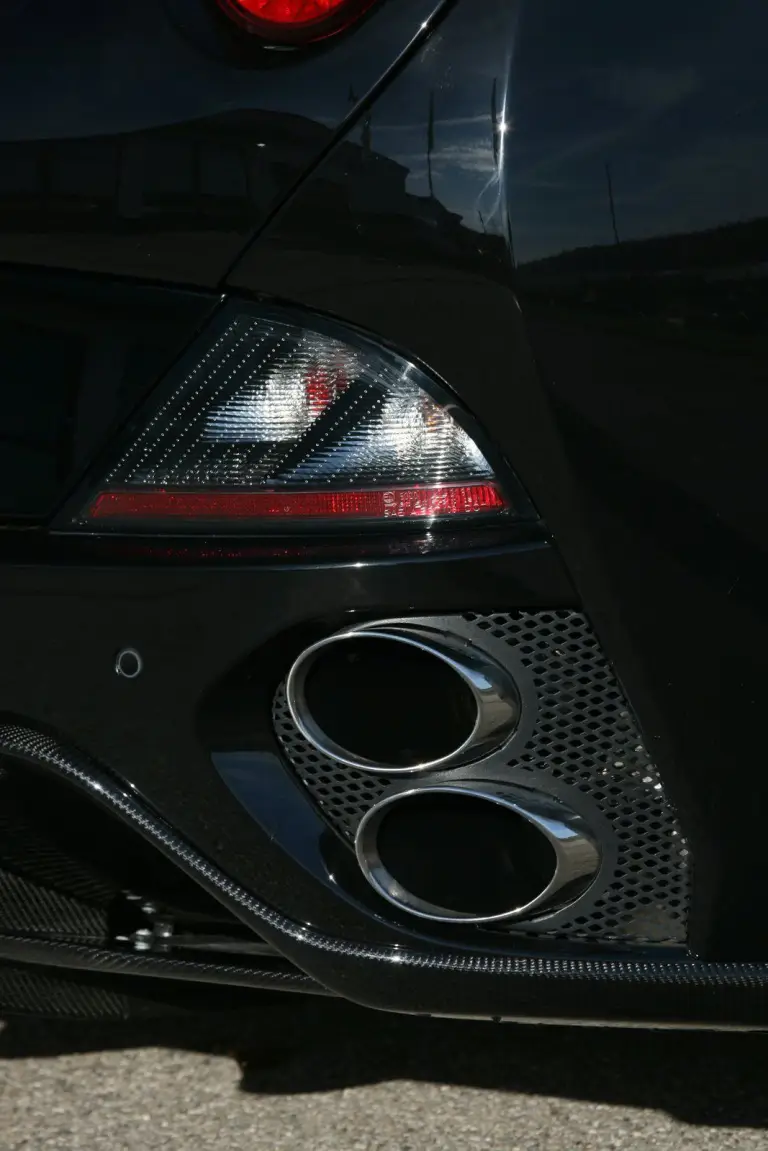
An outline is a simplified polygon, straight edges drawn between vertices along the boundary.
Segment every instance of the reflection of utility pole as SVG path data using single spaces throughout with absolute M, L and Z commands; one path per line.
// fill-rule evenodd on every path
M 499 116 L 498 105 L 497 78 L 494 77 L 491 94 L 491 110 L 493 154 L 499 182 L 499 187 L 504 200 L 504 207 L 503 226 L 505 231 L 508 248 L 508 253 L 512 269 L 516 269 L 516 261 L 509 204 L 507 199 L 508 191 L 504 174 L 500 171 L 501 151 L 501 136 L 507 130 L 507 126 Z
M 427 137 L 427 166 L 428 182 L 430 198 L 434 199 L 434 190 L 432 164 L 432 154 L 435 142 L 435 116 L 434 91 L 430 89 L 429 110 Z
M 371 113 L 369 110 L 362 120 L 361 129 L 361 145 L 364 156 L 370 155 L 372 148 L 371 117 Z M 350 85 L 348 93 L 348 102 L 351 106 L 355 107 L 359 102 L 358 98 L 352 85 Z
M 364 156 L 370 156 L 372 151 L 372 113 L 370 110 L 366 115 L 363 120 L 361 131 L 361 144 Z
M 512 231 L 511 217 L 508 205 L 505 212 L 506 219 L 506 229 L 509 255 L 511 263 L 513 269 L 516 269 L 516 259 Z
M 193 195 L 198 203 L 202 202 L 204 182 L 204 175 L 202 145 L 201 141 L 194 137 L 192 137 L 191 144 L 192 186 Z
M 116 211 L 119 217 L 126 219 L 140 219 L 144 213 L 145 167 L 144 137 L 137 133 L 122 136 L 117 152 L 117 176 L 115 188 Z
M 37 146 L 37 174 L 36 187 L 43 205 L 48 208 L 54 194 L 55 173 L 55 153 L 53 140 L 43 140 Z
M 501 126 L 498 115 L 497 98 L 497 78 L 494 78 L 492 88 L 491 101 L 492 142 L 494 161 L 496 168 L 498 168 L 500 149 L 500 142 Z
M 617 225 L 613 189 L 612 178 L 610 164 L 606 161 L 605 168 L 607 185 L 613 232 L 616 244 L 619 245 L 620 241 Z

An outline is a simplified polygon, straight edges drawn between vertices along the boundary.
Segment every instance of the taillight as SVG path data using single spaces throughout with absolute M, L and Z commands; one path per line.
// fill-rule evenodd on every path
M 285 312 L 238 307 L 224 312 L 168 377 L 157 396 L 127 433 L 105 474 L 80 495 L 72 527 L 101 530 L 183 532 L 385 523 L 418 523 L 510 516 L 516 512 L 462 412 L 420 368 L 356 332 L 314 319 L 304 322 Z
M 269 41 L 280 43 L 306 43 L 323 38 L 347 27 L 372 6 L 375 0 L 217 0 L 227 14 L 249 31 L 257 34 Z

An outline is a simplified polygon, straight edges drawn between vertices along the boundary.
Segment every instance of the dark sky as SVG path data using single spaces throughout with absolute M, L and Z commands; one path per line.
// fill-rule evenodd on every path
M 613 242 L 605 165 L 610 167 L 619 233 L 625 239 L 697 230 L 768 214 L 768 93 L 763 54 L 768 41 L 768 5 L 760 0 L 643 1 L 611 0 L 524 0 L 510 20 L 511 59 L 491 52 L 481 27 L 474 39 L 465 21 L 461 72 L 441 72 L 440 52 L 433 52 L 436 120 L 433 169 L 437 194 L 475 228 L 503 195 L 508 194 L 518 260 L 533 259 L 577 246 Z M 391 147 L 412 170 L 411 190 L 426 194 L 426 101 L 418 70 L 413 68 L 384 99 L 374 122 L 374 147 Z M 504 123 L 505 190 L 500 189 L 491 142 L 491 86 L 495 74 Z M 423 120 L 410 128 L 415 98 L 424 106 Z M 421 70 L 430 70 L 429 52 Z
M 409 191 L 428 194 L 426 149 L 430 91 L 434 101 L 433 182 L 437 198 L 474 228 L 499 228 L 508 201 L 518 261 L 529 260 L 578 246 L 613 242 L 605 165 L 613 180 L 617 226 L 622 239 L 696 230 L 768 214 L 768 90 L 764 63 L 768 34 L 768 2 L 760 0 L 462 0 L 440 30 L 379 101 L 371 124 L 372 146 L 409 167 Z M 223 111 L 263 107 L 304 114 L 332 126 L 348 111 L 350 86 L 360 96 L 371 79 L 371 51 L 384 66 L 404 45 L 403 22 L 376 17 L 316 61 L 265 73 L 233 68 L 180 37 L 172 18 L 189 0 L 135 0 L 121 4 L 90 0 L 67 6 L 58 0 L 5 0 L 0 48 L 0 140 L 123 132 Z M 505 177 L 500 178 L 493 145 L 493 79 Z M 433 8 L 436 0 L 401 0 L 413 20 Z

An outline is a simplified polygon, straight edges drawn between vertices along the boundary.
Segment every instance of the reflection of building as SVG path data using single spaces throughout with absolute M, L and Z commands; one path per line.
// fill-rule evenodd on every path
M 673 323 L 749 323 L 764 313 L 768 291 L 768 217 L 691 233 L 682 233 L 571 250 L 522 265 L 519 269 L 520 283 L 526 292 L 558 302 L 590 309 L 659 317 Z
M 160 214 L 166 227 L 172 214 L 203 211 L 236 218 L 263 212 L 331 140 L 330 130 L 303 117 L 260 113 L 240 113 L 119 136 L 1 144 L 0 149 L 0 203 L 15 204 L 21 212 L 39 210 L 41 203 L 56 214 L 95 212 L 102 218 L 145 220 Z
M 141 233 L 208 230 L 247 233 L 298 182 L 312 161 L 333 142 L 333 130 L 305 117 L 256 111 L 226 114 L 213 118 L 118 136 L 0 144 L 0 231 L 20 235 L 40 232 L 115 234 L 137 228 Z M 312 177 L 313 231 L 318 212 L 325 212 L 339 234 L 340 243 L 360 244 L 359 235 L 351 220 L 366 217 L 369 241 L 379 233 L 402 246 L 404 258 L 413 247 L 467 255 L 498 245 L 498 238 L 468 231 L 459 214 L 449 212 L 434 196 L 420 197 L 405 191 L 409 168 L 371 148 L 368 133 L 361 144 L 344 141 L 333 147 Z
M 290 188 L 332 140 L 332 130 L 302 116 L 255 112 L 223 115 L 210 119 L 119 136 L 0 144 L 0 202 L 21 212 L 39 212 L 41 205 L 58 214 L 90 212 L 127 220 L 192 211 L 234 216 L 266 211 L 280 193 Z M 359 203 L 410 214 L 417 209 L 404 190 L 408 170 L 398 163 L 348 141 L 332 149 L 323 166 L 319 186 L 330 184 L 338 197 L 341 185 Z
M 599 245 L 574 249 L 526 263 L 521 268 L 531 280 L 556 282 L 585 275 L 604 277 L 696 273 L 758 266 L 768 261 L 768 217 L 695 232 L 655 236 L 647 239 L 623 241 L 619 244 Z

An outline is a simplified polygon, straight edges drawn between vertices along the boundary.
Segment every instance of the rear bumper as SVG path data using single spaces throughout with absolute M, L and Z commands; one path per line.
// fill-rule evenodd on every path
M 546 70 L 567 5 L 551 0 L 518 41 L 505 0 L 479 16 L 469 2 L 453 5 L 436 39 L 407 65 L 276 215 L 220 287 L 229 294 L 304 306 L 356 325 L 432 368 L 483 425 L 530 494 L 543 519 L 502 537 L 383 554 L 353 538 L 327 546 L 302 540 L 207 541 L 190 544 L 63 539 L 47 531 L 49 508 L 63 497 L 118 423 L 216 305 L 210 296 L 167 293 L 175 336 L 142 360 L 126 405 L 107 405 L 73 464 L 71 412 L 59 411 L 68 469 L 52 447 L 45 457 L 56 478 L 42 503 L 0 534 L 0 710 L 18 730 L 0 750 L 9 769 L 62 778 L 148 841 L 278 954 L 272 966 L 225 964 L 213 980 L 230 988 L 290 983 L 389 1010 L 465 1016 L 764 1027 L 768 952 L 761 917 L 768 780 L 761 763 L 768 656 L 765 598 L 764 449 L 760 433 L 765 348 L 755 303 L 759 277 L 743 273 L 745 234 L 737 234 L 741 272 L 722 273 L 720 246 L 679 222 L 660 181 L 647 192 L 666 231 L 679 232 L 680 265 L 669 271 L 669 245 L 605 250 L 600 225 L 587 223 L 580 254 L 553 265 L 524 247 L 527 232 L 551 233 L 583 193 L 582 173 L 551 135 L 533 79 Z M 339 878 L 325 856 L 354 858 L 315 804 L 296 805 L 300 782 L 275 731 L 271 704 L 287 669 L 303 646 L 348 624 L 398 616 L 560 610 L 585 614 L 631 707 L 692 854 L 692 890 L 685 936 L 669 946 L 428 930 Z M 19 934 L 4 959 L 128 978 L 204 979 L 205 973 L 110 951 L 109 925 L 75 957 L 69 938 L 43 953 L 41 940 Z M 78 412 L 90 420 L 85 386 L 101 379 L 113 345 L 101 336 L 135 290 L 131 330 L 144 332 L 158 289 L 105 287 L 95 278 L 85 294 L 88 354 L 97 368 L 77 376 Z M 535 204 L 526 189 L 539 178 L 512 150 L 515 100 L 545 167 L 561 173 Z M 605 139 L 600 107 L 575 104 L 569 137 Z M 144 671 L 135 681 L 114 675 L 115 654 L 127 646 L 141 652 Z M 73 324 L 64 275 L 50 292 L 57 326 Z M 222 757 L 243 768 L 250 790 L 237 796 L 220 771 Z M 709 127 L 712 104 L 693 102 L 689 132 L 694 140 Z M 577 91 L 581 73 L 554 53 L 554 71 Z M 749 100 L 732 77 L 716 78 L 722 98 Z M 750 262 L 762 262 L 757 228 L 747 233 Z M 706 323 L 696 326 L 702 293 L 713 300 Z M 24 308 L 33 315 L 37 293 L 28 289 Z M 433 94 L 453 92 L 443 107 Z
M 697 960 L 586 956 L 575 958 L 490 954 L 467 950 L 364 944 L 324 933 L 279 913 L 241 887 L 186 842 L 146 805 L 89 760 L 28 729 L 7 726 L 0 729 L 0 750 L 6 758 L 64 779 L 136 831 L 244 923 L 256 930 L 311 979 L 307 984 L 287 973 L 262 978 L 260 986 L 312 991 L 312 979 L 329 991 L 375 1008 L 420 1014 L 562 1021 L 672 1025 L 694 1022 L 703 1026 L 768 1026 L 768 964 L 709 963 Z M 46 960 L 45 950 L 28 943 L 26 959 L 71 968 L 99 967 L 92 954 L 79 959 L 63 945 Z M 217 983 L 215 970 L 207 974 L 201 969 L 187 971 L 186 978 Z M 122 970 L 142 975 L 142 957 L 123 961 Z M 4 954 L 13 958 L 13 948 L 5 947 Z M 114 958 L 111 966 L 119 972 L 121 965 Z M 24 954 L 20 944 L 15 957 Z

